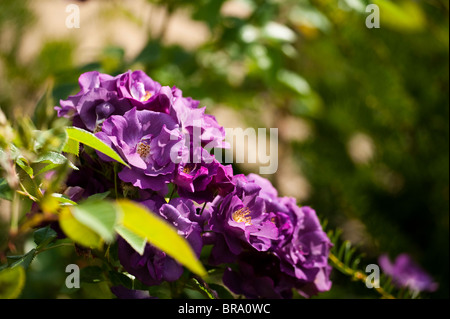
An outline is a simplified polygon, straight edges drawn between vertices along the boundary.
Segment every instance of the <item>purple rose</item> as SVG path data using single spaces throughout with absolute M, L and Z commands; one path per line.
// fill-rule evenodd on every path
M 214 202 L 212 206 L 212 216 L 210 220 L 210 229 L 216 233 L 207 237 L 210 243 L 213 238 L 212 263 L 232 262 L 248 254 L 269 254 L 278 260 L 277 265 L 268 267 L 278 274 L 280 283 L 286 280 L 292 283 L 292 288 L 297 289 L 299 293 L 306 297 L 331 289 L 331 283 L 329 279 L 331 268 L 328 264 L 328 258 L 331 242 L 322 228 L 314 210 L 307 207 L 299 208 L 294 198 L 279 198 L 275 189 L 269 181 L 256 175 L 250 175 L 246 177 L 239 175 L 234 178 L 236 185 L 236 190 L 223 198 L 219 197 Z M 251 271 L 246 265 L 248 274 L 228 273 L 229 278 L 240 278 L 252 278 Z M 245 295 L 252 296 L 251 289 L 255 289 L 253 282 L 243 281 L 239 285 L 247 286 Z M 259 276 L 274 278 L 274 275 L 258 272 Z M 240 289 L 235 286 L 236 292 Z
M 119 173 L 119 177 L 122 181 L 132 183 L 133 185 L 142 189 L 150 189 L 156 191 L 166 191 L 166 184 L 172 180 L 175 172 L 176 167 L 172 155 L 177 153 L 175 146 L 183 139 L 175 123 L 169 115 L 145 110 L 139 111 L 134 108 L 121 116 L 113 116 L 104 122 L 101 132 L 95 134 L 103 141 L 114 148 L 131 167 L 130 169 L 126 167 Z M 99 154 L 103 159 L 108 160 L 104 155 Z
M 177 262 L 166 254 L 150 244 L 146 245 L 144 253 L 142 256 L 137 252 L 123 239 L 119 237 L 118 242 L 118 251 L 119 259 L 126 271 L 133 275 L 147 286 L 158 285 L 165 281 L 171 282 L 179 279 L 183 272 L 183 267 Z M 201 227 L 196 221 L 191 221 L 189 218 L 196 214 L 194 205 L 189 200 L 177 199 L 173 200 L 167 205 L 163 197 L 153 196 L 153 198 L 141 203 L 173 225 L 178 231 L 179 235 L 184 237 L 190 244 L 197 256 L 199 256 L 202 248 Z
M 67 100 L 60 100 L 60 106 L 55 108 L 58 112 L 58 116 L 73 119 L 73 125 L 85 129 L 92 131 L 100 131 L 103 121 L 113 114 L 122 115 L 127 111 L 131 109 L 131 104 L 125 100 L 119 100 L 116 89 L 116 78 L 109 75 L 94 71 L 82 74 L 79 79 L 80 92 L 73 96 L 69 96 Z
M 278 230 L 276 226 L 270 219 L 270 215 L 266 210 L 264 199 L 258 196 L 261 189 L 256 183 L 247 181 L 243 175 L 235 176 L 236 188 L 230 193 L 223 198 L 219 197 L 213 204 L 212 211 L 212 216 L 209 223 L 210 229 L 220 235 L 217 237 L 219 242 L 213 247 L 212 254 L 212 259 L 214 263 L 221 262 L 230 258 L 226 255 L 237 256 L 249 246 L 258 251 L 268 251 L 272 246 L 272 241 L 278 239 Z
M 438 284 L 434 282 L 430 275 L 423 270 L 420 266 L 416 264 L 408 254 L 402 254 L 397 257 L 393 264 L 387 255 L 383 255 L 379 257 L 379 263 L 384 273 L 391 277 L 394 284 L 399 288 L 407 288 L 416 293 L 423 292 L 421 291 L 433 292 L 438 289 Z
M 255 181 L 261 188 L 260 195 L 265 201 L 267 211 L 270 212 L 270 219 L 277 227 L 279 234 L 278 239 L 273 241 L 271 250 L 280 260 L 280 270 L 287 275 L 295 278 L 295 285 L 299 293 L 307 297 L 317 294 L 319 292 L 328 291 L 331 287 L 331 282 L 329 279 L 331 268 L 328 263 L 329 252 L 332 245 L 326 233 L 323 231 L 316 213 L 314 210 L 308 207 L 298 207 L 295 198 L 279 198 L 276 190 L 269 181 L 257 175 L 252 174 L 248 176 L 248 180 Z
M 280 267 L 281 271 L 292 277 L 297 279 L 299 289 L 304 284 L 309 288 L 305 290 L 300 289 L 300 292 L 306 296 L 320 292 L 327 291 L 331 288 L 331 282 L 329 279 L 331 269 L 328 263 L 329 252 L 332 245 L 325 232 L 323 231 L 318 218 L 314 210 L 308 207 L 299 208 L 296 204 L 294 199 L 285 198 L 280 201 L 285 204 L 289 211 L 288 214 L 283 213 L 274 215 L 273 218 L 283 235 L 274 247 L 274 252 L 280 259 Z
M 229 166 L 222 166 L 212 155 L 209 160 L 198 163 L 180 163 L 175 177 L 174 182 L 178 187 L 178 192 L 181 197 L 188 198 L 193 200 L 200 204 L 207 202 L 212 202 L 217 195 L 223 195 L 234 189 L 234 184 L 232 180 L 233 173 L 231 165 Z
M 182 133 L 186 136 L 187 146 L 191 145 L 190 150 L 200 147 L 207 147 L 208 150 L 215 148 L 227 148 L 228 144 L 224 142 L 225 136 L 225 129 L 219 125 L 214 117 L 205 113 L 205 107 L 201 108 L 193 108 L 199 103 L 193 103 L 193 100 L 184 98 L 180 96 L 176 97 L 172 96 L 173 101 L 169 113 L 179 126 Z M 202 154 L 201 152 L 194 160 L 193 162 L 200 162 Z
M 162 87 L 160 83 L 154 81 L 142 71 L 129 71 L 122 74 L 117 77 L 117 90 L 119 98 L 128 100 L 131 104 L 141 110 L 149 110 L 157 112 L 168 113 L 173 100 L 172 89 L 169 87 Z

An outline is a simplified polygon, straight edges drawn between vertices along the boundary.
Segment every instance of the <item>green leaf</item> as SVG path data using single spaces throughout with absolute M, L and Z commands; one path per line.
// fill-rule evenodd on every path
M 63 128 L 60 127 L 52 129 L 43 131 L 39 130 L 34 131 L 35 140 L 34 145 L 34 151 L 38 154 L 45 153 L 49 151 L 53 151 L 59 153 L 61 152 L 64 146 L 67 142 L 68 138 L 67 132 Z
M 88 146 L 106 155 L 120 163 L 128 167 L 130 166 L 122 160 L 123 159 L 109 146 L 99 139 L 93 134 L 87 131 L 74 127 L 70 127 L 66 129 L 70 139 L 71 139 Z
M 206 276 L 206 272 L 201 263 L 200 263 L 188 242 L 178 234 L 174 227 L 169 224 L 161 218 L 150 212 L 146 207 L 128 200 L 119 200 L 117 203 L 123 213 L 122 226 L 126 228 L 130 231 L 143 238 L 147 238 L 148 242 L 166 253 L 193 272 L 201 276 Z
M 52 194 L 52 197 L 56 198 L 57 201 L 62 205 L 70 205 L 70 206 L 74 205 L 78 205 L 77 203 L 71 200 L 66 196 L 62 194 L 61 194 L 56 193 Z
M 231 293 L 224 287 L 220 285 L 212 283 L 208 283 L 210 289 L 214 290 L 217 294 L 220 299 L 235 299 Z
M 9 185 L 6 180 L 7 179 L 1 178 L 0 179 L 0 198 L 3 199 L 11 201 L 13 197 L 13 192 L 9 186 Z
M 37 172 L 38 173 L 34 173 L 34 177 L 36 177 L 49 171 L 56 169 L 59 165 L 58 164 L 36 163 L 32 165 L 33 171 Z
M 18 157 L 16 160 L 16 164 L 21 168 L 32 178 L 34 173 L 32 168 L 24 162 L 23 157 Z
M 44 162 L 45 163 L 49 163 L 57 165 L 61 165 L 66 163 L 68 161 L 71 168 L 77 170 L 79 169 L 72 163 L 63 155 L 59 153 L 51 151 L 47 153 L 42 155 L 37 159 L 33 162 L 36 163 L 40 163 Z
M 24 255 L 16 256 L 7 256 L 8 264 L 12 267 L 20 266 L 24 268 L 26 270 L 29 266 L 35 257 L 35 255 L 36 249 L 33 249 Z
M 69 138 L 64 146 L 63 151 L 63 152 L 73 154 L 78 157 L 79 156 L 80 144 L 78 141 Z
M 115 227 L 117 232 L 136 252 L 137 252 L 142 256 L 144 253 L 145 248 L 147 243 L 147 239 L 137 235 L 123 226 L 119 225 Z
M 129 289 L 132 289 L 133 283 L 131 279 L 127 276 L 121 273 L 116 272 L 112 271 L 110 271 L 108 272 L 109 278 L 113 286 L 119 286 L 121 285 Z
M 103 244 L 102 238 L 95 232 L 83 224 L 78 221 L 72 214 L 67 206 L 60 214 L 59 221 L 61 228 L 66 235 L 71 239 L 82 246 L 87 247 L 93 249 L 100 249 Z
M 103 200 L 107 198 L 110 194 L 112 192 L 108 191 L 103 193 L 98 193 L 93 195 L 88 198 L 88 200 Z
M 107 242 L 112 242 L 115 234 L 115 228 L 118 218 L 117 210 L 115 205 L 107 201 L 88 200 L 76 206 L 71 206 L 71 211 L 73 215 L 79 222 L 88 227 L 102 237 L 103 240 Z
M 105 280 L 103 273 L 103 271 L 100 267 L 96 266 L 87 266 L 89 267 L 82 268 L 80 272 L 80 281 L 86 283 L 97 283 L 101 282 Z
M 49 226 L 39 229 L 34 232 L 34 241 L 37 245 L 37 249 L 39 249 L 46 246 L 50 243 L 57 238 L 57 233 Z
M 377 0 L 373 2 L 378 5 L 380 9 L 381 25 L 402 32 L 415 32 L 423 30 L 427 25 L 426 18 L 419 4 L 412 1 L 406 0 L 397 1 Z
M 193 278 L 190 280 L 194 283 L 194 287 L 195 287 L 201 292 L 206 295 L 209 299 L 218 299 L 218 297 L 217 292 L 211 289 L 208 284 L 204 283 L 204 282 L 202 283 L 195 278 Z
M 19 297 L 25 284 L 25 270 L 21 267 L 15 267 L 11 268 L 7 268 L 1 271 L 0 272 L 0 299 L 14 299 Z
M 288 70 L 283 69 L 278 72 L 277 76 L 277 80 L 284 85 L 294 91 L 303 96 L 308 95 L 311 93 L 311 88 L 308 82 L 302 77 L 298 74 Z

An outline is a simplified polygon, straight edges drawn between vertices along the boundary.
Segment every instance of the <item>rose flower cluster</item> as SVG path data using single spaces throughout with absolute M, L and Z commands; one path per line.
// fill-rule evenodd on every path
M 97 72 L 88 72 L 79 77 L 80 92 L 63 100 L 57 108 L 58 116 L 69 118 L 75 126 L 92 132 L 121 156 L 130 167 L 121 166 L 103 154 L 82 154 L 80 170 L 72 173 L 67 182 L 69 192 L 76 193 L 77 200 L 98 193 L 105 192 L 114 187 L 114 181 L 99 172 L 115 165 L 121 189 L 125 195 L 140 203 L 175 227 L 180 235 L 186 238 L 198 257 L 205 246 L 210 248 L 208 267 L 220 267 L 224 270 L 223 283 L 234 293 L 250 298 L 292 298 L 294 289 L 306 297 L 329 290 L 331 286 L 328 256 L 331 244 L 314 210 L 308 207 L 299 207 L 293 198 L 279 197 L 276 190 L 269 181 L 257 175 L 234 175 L 232 166 L 223 166 L 211 153 L 212 148 L 226 148 L 225 131 L 212 116 L 205 113 L 205 108 L 199 108 L 199 102 L 183 96 L 179 88 L 163 86 L 141 71 L 129 71 L 115 77 Z M 176 281 L 183 274 L 183 267 L 163 252 L 148 243 L 142 256 L 123 239 L 118 237 L 118 257 L 123 268 L 147 286 L 159 285 L 165 281 Z

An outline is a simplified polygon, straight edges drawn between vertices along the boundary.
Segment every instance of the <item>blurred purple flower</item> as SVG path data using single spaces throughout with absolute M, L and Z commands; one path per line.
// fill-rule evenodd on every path
M 384 273 L 391 277 L 394 284 L 399 288 L 407 288 L 416 293 L 423 292 L 421 291 L 433 292 L 437 290 L 439 285 L 433 281 L 432 277 L 419 266 L 413 260 L 408 254 L 402 254 L 397 257 L 393 264 L 387 255 L 381 255 L 379 258 L 379 263 Z

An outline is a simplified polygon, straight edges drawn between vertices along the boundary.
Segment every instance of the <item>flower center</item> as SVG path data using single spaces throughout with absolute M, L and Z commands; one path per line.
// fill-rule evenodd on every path
M 137 145 L 137 149 L 136 151 L 141 157 L 141 158 L 145 159 L 149 156 L 151 149 L 150 144 L 149 146 L 148 142 L 144 141 L 145 142 L 141 142 Z
M 251 216 L 249 216 L 251 212 L 250 212 L 249 208 L 241 208 L 233 213 L 232 216 L 233 220 L 239 223 L 240 223 L 244 222 L 246 226 L 252 225 L 251 220 Z
M 183 171 L 183 173 L 189 174 L 190 173 L 194 170 L 195 170 L 197 165 L 187 164 L 188 165 L 184 166 Z
M 94 134 L 100 132 L 102 132 L 102 128 L 103 124 L 104 121 L 97 121 L 96 126 L 94 130 Z
M 141 98 L 141 102 L 145 102 L 149 100 L 152 96 L 153 94 L 151 92 L 147 91 L 146 90 L 145 94 L 146 95 Z

